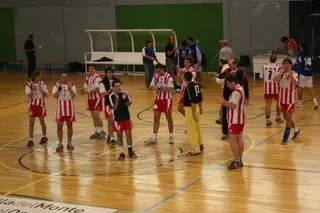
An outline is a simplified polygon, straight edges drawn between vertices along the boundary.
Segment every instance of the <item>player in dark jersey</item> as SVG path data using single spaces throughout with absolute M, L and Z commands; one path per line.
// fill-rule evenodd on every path
M 313 99 L 314 107 L 314 109 L 318 109 L 318 103 L 313 87 L 313 78 L 312 67 L 313 57 L 309 52 L 306 44 L 302 42 L 302 43 L 299 44 L 299 51 L 295 65 L 295 71 L 298 72 L 299 77 L 298 88 L 298 102 L 296 106 L 301 108 L 302 107 L 303 107 L 302 103 L 303 93 L 303 88 L 307 88 L 309 92 Z
M 118 80 L 120 80 L 114 76 L 114 70 L 111 68 L 106 68 L 105 72 L 105 76 L 103 80 L 101 81 L 99 90 L 101 95 L 105 97 L 105 107 L 106 105 L 105 112 L 105 117 L 108 121 L 108 137 L 106 141 L 108 143 L 110 143 L 113 148 L 116 146 L 116 142 L 114 138 L 113 131 L 113 116 L 112 109 L 109 102 L 109 96 L 112 92 L 113 90 L 112 85 L 113 81 Z
M 118 144 L 118 160 L 122 161 L 126 158 L 123 149 L 123 132 L 125 132 L 128 149 L 129 158 L 137 158 L 136 154 L 133 152 L 132 145 L 132 123 L 130 115 L 129 107 L 132 103 L 130 96 L 128 92 L 122 90 L 122 85 L 120 80 L 114 80 L 112 84 L 113 92 L 109 96 L 109 103 L 113 110 L 114 122 L 114 131 L 117 132 Z
M 179 71 L 181 71 L 185 66 L 185 60 L 187 57 L 191 57 L 192 55 L 191 49 L 188 46 L 188 44 L 186 40 L 182 40 L 181 45 L 177 50 L 175 53 L 176 65 Z

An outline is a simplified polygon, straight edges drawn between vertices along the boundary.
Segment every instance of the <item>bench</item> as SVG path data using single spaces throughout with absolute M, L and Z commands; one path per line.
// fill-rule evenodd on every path
M 68 71 L 69 67 L 69 63 L 67 62 L 40 62 L 41 66 L 42 64 L 41 73 L 44 70 L 46 73 L 47 74 L 49 73 L 51 76 L 52 72 L 52 65 L 60 65 L 64 67 L 63 69 L 66 71 Z
M 142 57 L 142 53 L 140 52 L 87 52 L 89 53 L 85 53 L 85 64 L 97 64 L 116 65 L 143 65 Z M 156 54 L 158 61 L 162 64 L 166 64 L 165 61 L 165 53 L 163 52 L 157 52 Z M 114 61 L 103 61 L 99 62 L 95 61 L 104 57 L 109 58 L 113 60 Z M 156 64 L 156 62 L 153 63 Z M 86 68 L 87 70 L 87 65 Z

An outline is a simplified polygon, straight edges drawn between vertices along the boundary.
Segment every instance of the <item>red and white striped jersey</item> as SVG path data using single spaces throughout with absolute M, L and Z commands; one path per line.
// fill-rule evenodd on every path
M 60 85 L 62 88 L 57 98 L 56 112 L 56 116 L 58 119 L 62 117 L 69 116 L 75 116 L 75 112 L 74 101 L 70 92 L 69 88 L 67 84 L 60 84 Z M 55 94 L 59 89 L 59 83 L 56 83 L 53 88 L 52 93 L 53 94 Z M 75 85 L 72 85 L 72 88 L 71 88 L 74 93 L 77 94 L 76 88 Z
M 162 76 L 155 74 L 150 85 L 151 87 L 158 86 L 173 88 L 174 88 L 174 85 L 172 76 L 168 73 L 167 72 Z M 157 100 L 171 99 L 172 97 L 172 92 L 162 91 L 157 91 L 156 97 L 156 101 Z
M 45 81 L 40 81 L 36 83 L 34 82 L 27 82 L 27 83 L 25 87 L 25 92 L 27 96 L 34 90 L 33 96 L 31 98 L 30 96 L 28 102 L 29 104 L 29 108 L 31 105 L 36 106 L 45 106 L 45 100 L 42 94 L 42 92 L 46 93 L 48 96 L 48 90 L 46 84 L 43 82 Z
M 185 72 L 192 72 L 193 77 L 192 78 L 192 82 L 196 82 L 196 70 L 192 67 L 188 69 L 187 68 L 183 68 L 183 69 L 180 74 L 181 75 L 183 79 L 181 87 L 180 96 L 180 98 L 183 98 L 184 96 L 184 92 L 187 85 L 187 82 L 185 81 L 183 76 Z
M 293 71 L 290 72 L 282 74 L 282 76 L 279 83 L 280 88 L 279 95 L 279 103 L 282 104 L 294 104 L 296 101 L 296 86 L 292 81 L 290 77 L 290 75 L 297 80 L 298 78 L 297 73 L 296 73 Z
M 228 111 L 227 116 L 229 125 L 232 124 L 240 124 L 244 125 L 245 121 L 245 94 L 243 88 L 238 84 L 235 89 L 232 90 L 230 97 L 229 102 L 237 106 L 234 109 L 228 108 Z
M 85 90 L 88 95 L 88 99 L 97 99 L 101 98 L 101 95 L 99 91 L 100 83 L 102 80 L 99 74 L 96 73 L 92 76 L 90 76 L 86 77 L 84 87 Z M 94 90 L 97 89 L 99 89 L 98 90 L 94 92 L 89 92 Z
M 264 94 L 269 95 L 275 95 L 279 93 L 279 83 L 275 81 L 274 80 L 275 77 L 280 70 L 281 68 L 280 66 L 274 63 L 270 63 L 266 65 L 263 65 L 262 68 L 259 78 L 264 79 Z

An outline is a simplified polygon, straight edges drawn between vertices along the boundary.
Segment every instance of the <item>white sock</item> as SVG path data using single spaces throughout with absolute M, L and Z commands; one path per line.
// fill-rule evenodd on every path
M 112 136 L 110 136 L 110 140 L 114 140 L 114 137 Z
M 302 104 L 302 100 L 298 100 L 298 104 L 301 105 Z
M 29 138 L 30 141 L 33 141 L 33 138 Z
M 296 126 L 294 131 L 296 132 L 299 131 L 299 128 Z
M 157 139 L 157 134 L 153 134 L 153 139 Z
M 63 142 L 59 142 L 58 146 L 63 145 Z
M 316 105 L 317 107 L 318 103 L 316 98 L 313 98 L 314 105 Z
M 44 138 L 46 138 L 46 135 L 43 135 Z
M 99 135 L 101 132 L 101 128 L 100 127 L 96 127 L 96 131 Z
M 173 137 L 173 133 L 169 133 L 169 137 Z

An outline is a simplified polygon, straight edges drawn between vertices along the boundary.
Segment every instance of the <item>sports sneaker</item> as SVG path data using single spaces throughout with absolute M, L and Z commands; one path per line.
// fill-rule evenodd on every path
M 34 146 L 34 142 L 31 140 L 29 140 L 27 146 L 28 148 L 32 148 Z
M 288 141 L 288 139 L 283 138 L 282 143 L 281 141 L 281 145 L 285 145 Z
M 221 125 L 222 123 L 222 121 L 218 119 L 218 120 L 215 121 L 215 123 Z
M 47 137 L 42 137 L 39 143 L 39 144 L 44 146 L 47 145 L 47 141 L 48 141 Z
M 318 110 L 318 105 L 315 105 L 313 109 Z
M 147 144 L 157 144 L 158 143 L 158 139 L 156 138 L 150 137 L 152 138 L 150 138 L 146 141 L 144 142 Z
M 58 146 L 56 148 L 56 152 L 63 152 L 63 147 L 64 149 L 63 144 L 58 144 Z
M 296 106 L 298 108 L 303 108 L 303 104 L 299 103 L 297 103 Z
M 226 140 L 228 137 L 228 135 L 224 135 L 224 133 L 221 138 L 221 140 Z
M 266 126 L 268 127 L 272 125 L 272 122 L 269 120 L 266 121 Z
M 234 161 L 230 162 L 230 164 L 228 165 L 228 169 L 231 169 L 229 170 L 234 169 L 240 169 L 241 167 L 241 162 Z
M 173 136 L 170 136 L 169 138 L 169 142 L 170 144 L 174 144 L 174 140 Z
M 281 118 L 279 117 L 274 120 L 279 123 L 283 123 L 285 121 Z
M 128 154 L 129 158 L 133 158 L 136 159 L 137 157 L 137 155 L 132 151 L 131 150 Z
M 110 142 L 112 148 L 115 148 L 117 144 L 115 140 L 113 139 L 111 139 Z
M 200 151 L 203 152 L 204 151 L 204 147 L 202 143 L 200 146 Z
M 125 154 L 123 153 L 121 153 L 118 158 L 119 161 L 123 161 L 125 158 Z
M 192 156 L 199 155 L 202 153 L 200 152 L 189 151 L 187 154 L 187 156 Z
M 73 151 L 74 150 L 74 146 L 70 143 L 68 143 L 67 146 L 68 151 Z
M 90 136 L 90 139 L 99 139 L 97 138 L 101 135 L 96 132 Z
M 106 134 L 106 132 L 102 130 L 100 134 L 105 136 Z
M 187 134 L 187 130 L 186 129 L 184 133 Z
M 300 134 L 300 129 L 297 131 L 295 131 L 293 137 L 291 139 L 293 140 L 297 138 Z

